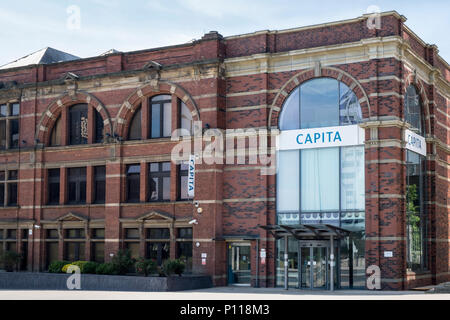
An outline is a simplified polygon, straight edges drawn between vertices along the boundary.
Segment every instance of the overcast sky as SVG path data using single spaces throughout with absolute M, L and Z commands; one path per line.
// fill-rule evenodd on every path
M 0 66 L 48 46 L 85 58 L 98 55 L 112 48 L 122 51 L 130 51 L 178 44 L 201 38 L 203 34 L 211 30 L 216 30 L 224 36 L 239 34 L 269 29 L 274 30 L 284 29 L 359 17 L 366 12 L 369 6 L 377 6 L 383 11 L 395 10 L 408 18 L 407 25 L 427 43 L 436 44 L 442 57 L 450 63 L 450 46 L 449 42 L 450 20 L 449 14 L 450 0 L 423 1 L 407 0 L 372 1 L 317 0 L 313 1 L 291 0 L 257 0 L 253 1 L 235 0 L 216 1 L 212 0 L 137 0 L 130 1 L 114 0 L 48 0 L 44 1 L 20 0 L 0 0 Z M 78 7 L 80 20 L 77 19 Z

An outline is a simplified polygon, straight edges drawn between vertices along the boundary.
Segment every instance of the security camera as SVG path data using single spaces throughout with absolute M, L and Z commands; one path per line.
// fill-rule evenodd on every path
M 197 219 L 194 219 L 190 221 L 189 220 L 189 224 L 198 224 Z
M 199 207 L 199 201 L 194 201 L 194 205 L 195 207 Z

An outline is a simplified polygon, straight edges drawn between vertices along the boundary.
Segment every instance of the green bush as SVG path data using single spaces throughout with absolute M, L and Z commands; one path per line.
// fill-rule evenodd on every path
M 157 268 L 157 264 L 154 260 L 146 259 L 142 258 L 139 258 L 135 265 L 136 272 L 139 274 L 144 274 L 145 278 L 146 277 L 150 274 L 154 274 L 158 272 Z
M 135 258 L 134 260 L 131 256 L 131 251 L 127 249 L 128 250 L 119 250 L 117 254 L 113 257 L 111 262 L 114 267 L 117 274 L 122 275 L 126 274 L 133 267 L 135 263 Z
M 178 259 L 174 259 L 176 260 L 166 260 L 163 264 L 163 270 L 166 275 L 169 276 L 173 274 L 178 274 L 180 277 L 182 273 L 183 273 L 185 268 L 185 264 L 181 261 Z
M 51 273 L 61 273 L 63 272 L 62 269 L 66 264 L 70 264 L 70 262 L 66 261 L 54 261 L 50 263 L 48 270 Z
M 61 270 L 62 273 L 67 273 L 68 268 L 72 265 L 72 263 L 68 263 L 64 265 Z
M 10 272 L 14 271 L 14 270 L 20 262 L 22 258 L 21 254 L 17 253 L 13 251 L 5 251 L 0 257 L 0 263 L 2 263 L 6 271 Z
M 99 264 L 100 263 L 89 261 L 87 261 L 83 266 L 83 268 L 82 273 L 89 274 L 94 274 L 96 273 L 96 269 Z
M 109 275 L 116 275 L 117 273 L 115 266 L 111 263 L 100 263 L 96 268 L 96 274 Z

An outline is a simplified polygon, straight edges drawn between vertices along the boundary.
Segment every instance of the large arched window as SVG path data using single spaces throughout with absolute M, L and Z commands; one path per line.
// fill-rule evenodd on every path
M 77 105 L 70 106 L 67 111 L 62 111 L 67 113 L 67 124 L 63 123 L 61 115 L 57 118 L 51 130 L 49 144 L 51 146 L 60 146 L 65 144 L 74 145 L 87 144 L 89 141 L 89 122 L 92 121 L 93 123 L 92 139 L 92 143 L 99 143 L 103 142 L 104 134 L 104 124 L 102 116 L 97 110 L 93 109 L 93 119 L 89 119 L 88 104 L 75 104 Z M 62 130 L 67 130 L 67 141 L 62 141 Z
M 277 163 L 277 196 L 276 205 L 278 225 L 333 225 L 350 231 L 350 236 L 340 241 L 340 260 L 341 287 L 365 287 L 364 271 L 365 261 L 365 206 L 364 149 L 363 142 L 344 144 L 327 144 L 331 137 L 336 137 L 336 132 L 350 132 L 357 135 L 363 130 L 356 125 L 362 121 L 361 107 L 355 94 L 346 84 L 332 78 L 316 78 L 302 84 L 291 92 L 284 104 L 279 118 L 280 138 L 292 136 L 296 142 L 295 147 L 284 148 L 280 146 Z M 297 257 L 297 246 L 293 246 L 289 256 Z M 282 272 L 277 274 L 277 283 L 282 284 Z M 278 248 L 283 251 L 283 245 L 279 239 Z
M 173 96 L 167 95 L 157 95 L 148 99 L 148 110 L 141 110 L 147 104 L 142 104 L 137 108 L 128 128 L 128 140 L 151 139 L 155 138 L 170 137 L 172 133 L 172 106 L 172 100 Z M 177 123 L 177 127 L 183 129 L 180 135 L 192 135 L 193 129 L 193 122 L 192 115 L 185 103 L 179 99 L 175 97 L 178 107 L 177 112 L 178 116 Z M 146 113 L 148 115 L 145 120 L 142 116 Z M 144 121 L 147 125 L 143 129 Z
M 424 175 L 426 171 L 426 157 L 410 150 L 406 150 L 406 217 L 407 223 L 406 227 L 407 237 L 407 265 L 409 269 L 416 270 L 427 269 L 427 249 L 426 245 L 427 223 L 425 208 L 424 204 L 425 196 L 425 180 Z M 414 85 L 409 85 L 406 90 L 404 102 L 405 121 L 411 125 L 410 129 L 420 135 L 424 135 L 423 111 L 420 98 Z

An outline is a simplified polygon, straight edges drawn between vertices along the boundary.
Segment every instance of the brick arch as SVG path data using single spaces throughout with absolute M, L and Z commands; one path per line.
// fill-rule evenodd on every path
M 281 110 L 284 103 L 292 91 L 306 81 L 316 78 L 326 77 L 333 78 L 346 84 L 356 95 L 359 101 L 364 119 L 368 119 L 372 115 L 368 96 L 360 83 L 352 76 L 346 72 L 337 68 L 331 67 L 323 67 L 318 74 L 317 69 L 313 68 L 302 71 L 289 79 L 281 88 L 275 97 L 269 111 L 268 124 L 272 127 L 279 127 L 278 121 Z
M 66 92 L 51 103 L 50 104 L 43 113 L 39 122 L 36 133 L 36 138 L 45 145 L 49 145 L 51 132 L 56 121 L 60 116 L 63 109 L 79 103 L 84 103 L 93 108 L 102 116 L 106 132 L 110 134 L 112 133 L 112 124 L 110 116 L 107 110 L 101 102 L 93 95 L 89 93 L 81 91 L 77 91 L 73 96 Z
M 200 121 L 200 114 L 197 105 L 189 93 L 185 89 L 178 85 L 168 81 L 160 81 L 154 80 L 149 83 L 142 86 L 129 95 L 119 110 L 119 111 L 114 122 L 113 132 L 121 137 L 126 137 L 128 134 L 128 128 L 136 110 L 137 110 L 141 103 L 143 98 L 149 98 L 157 95 L 166 94 L 175 96 L 184 102 L 190 111 L 194 121 Z
M 406 94 L 406 89 L 410 86 L 408 85 L 413 85 L 418 93 L 420 97 L 420 101 L 422 105 L 422 111 L 424 119 L 425 125 L 425 134 L 431 134 L 431 121 L 429 109 L 429 101 L 424 87 L 421 81 L 412 72 L 407 75 L 405 82 L 405 85 L 403 95 L 404 97 Z M 404 104 L 403 102 L 402 109 L 403 118 L 405 117 L 404 112 Z

